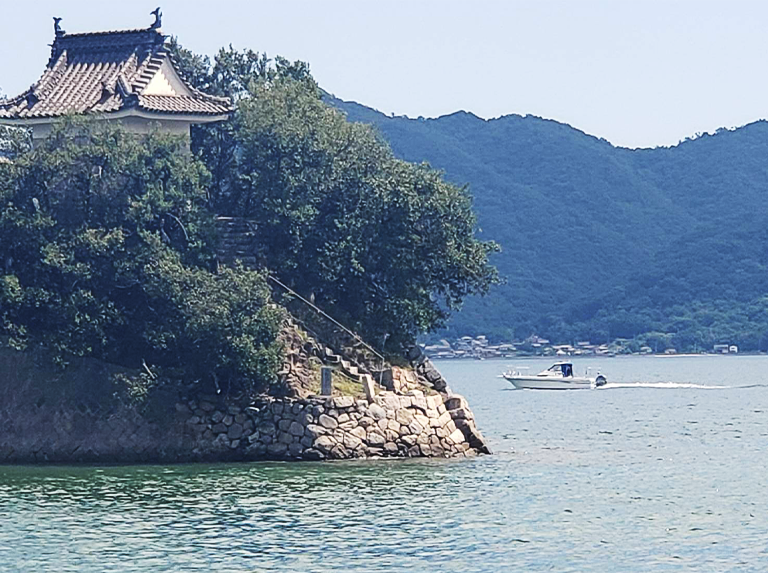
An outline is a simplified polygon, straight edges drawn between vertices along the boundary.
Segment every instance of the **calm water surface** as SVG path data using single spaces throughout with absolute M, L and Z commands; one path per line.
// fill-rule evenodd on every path
M 591 391 L 551 392 L 513 390 L 497 375 L 509 365 L 544 369 L 550 361 L 533 360 L 438 363 L 454 390 L 466 396 L 497 455 L 468 460 L 426 460 L 293 464 L 277 463 L 220 465 L 71 468 L 0 467 L 0 571 L 321 571 L 639 571 L 768 571 L 768 357 L 633 357 L 575 362 L 577 370 L 599 367 L 609 380 L 607 388 Z

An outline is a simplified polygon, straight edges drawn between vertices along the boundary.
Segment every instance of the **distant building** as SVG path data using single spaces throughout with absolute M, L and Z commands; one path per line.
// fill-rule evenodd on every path
M 732 346 L 729 346 L 729 353 L 733 353 L 734 354 L 739 352 L 739 350 L 738 346 L 734 345 L 730 345 Z
M 129 133 L 148 134 L 156 124 L 165 132 L 188 136 L 190 125 L 226 120 L 233 108 L 230 99 L 206 95 L 192 87 L 181 77 L 165 44 L 167 37 L 160 32 L 160 10 L 155 12 L 155 22 L 147 29 L 69 34 L 62 30 L 56 18 L 55 35 L 48 64 L 39 80 L 20 96 L 0 101 L 0 124 L 32 128 L 34 143 L 48 136 L 55 122 L 62 117 L 71 114 L 83 114 L 102 120 L 119 122 Z
M 715 344 L 713 347 L 713 352 L 717 354 L 727 354 L 729 351 L 729 345 L 727 344 Z

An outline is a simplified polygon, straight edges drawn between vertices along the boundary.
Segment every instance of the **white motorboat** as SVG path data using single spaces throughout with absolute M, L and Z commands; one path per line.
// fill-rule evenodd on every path
M 560 390 L 565 389 L 590 389 L 605 385 L 607 381 L 605 377 L 598 372 L 596 376 L 592 377 L 587 374 L 583 376 L 575 376 L 572 362 L 558 362 L 549 368 L 535 375 L 531 375 L 517 370 L 511 370 L 501 375 L 517 388 L 524 389 Z

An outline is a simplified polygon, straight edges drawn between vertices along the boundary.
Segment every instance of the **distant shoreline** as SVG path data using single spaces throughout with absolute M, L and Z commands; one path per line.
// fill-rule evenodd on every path
M 719 357 L 727 358 L 748 357 L 764 357 L 768 358 L 768 353 L 762 352 L 742 352 L 738 353 L 722 354 L 709 353 L 705 354 L 697 353 L 663 354 L 625 354 L 613 356 L 597 355 L 561 356 L 523 356 L 493 357 L 478 359 L 471 357 L 457 357 L 453 358 L 441 357 L 431 357 L 431 361 L 458 362 L 483 361 L 537 360 L 549 359 L 555 361 L 592 360 L 597 359 L 602 360 L 611 359 L 634 358 L 696 358 Z

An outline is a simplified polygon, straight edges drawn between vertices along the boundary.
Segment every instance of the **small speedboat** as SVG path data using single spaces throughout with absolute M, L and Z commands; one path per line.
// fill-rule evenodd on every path
M 592 377 L 587 374 L 583 377 L 575 376 L 572 363 L 566 362 L 558 362 L 549 368 L 535 375 L 531 375 L 517 370 L 511 370 L 501 375 L 519 389 L 553 389 L 591 389 L 605 385 L 607 381 L 605 377 L 598 372 L 596 376 Z

